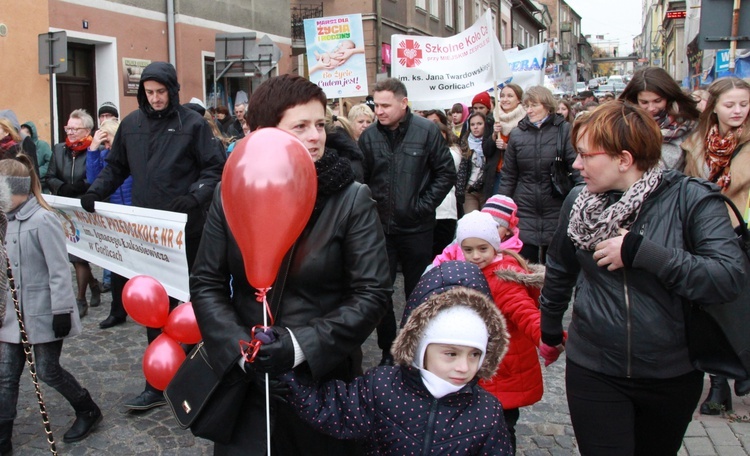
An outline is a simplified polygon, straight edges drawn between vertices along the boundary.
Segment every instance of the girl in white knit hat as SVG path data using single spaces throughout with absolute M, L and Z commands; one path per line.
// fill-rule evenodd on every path
M 502 362 L 497 375 L 488 381 L 479 383 L 499 399 L 503 405 L 505 418 L 515 448 L 515 425 L 520 415 L 520 407 L 534 404 L 542 398 L 543 386 L 541 370 L 537 353 L 537 346 L 545 361 L 545 366 L 555 361 L 561 353 L 561 347 L 549 347 L 541 344 L 540 315 L 537 303 L 544 277 L 544 266 L 537 265 L 532 270 L 521 256 L 513 251 L 501 249 L 501 241 L 497 223 L 489 213 L 474 211 L 461 218 L 458 223 L 456 237 L 466 260 L 480 267 L 488 282 L 496 305 L 506 319 L 510 336 L 509 352 Z

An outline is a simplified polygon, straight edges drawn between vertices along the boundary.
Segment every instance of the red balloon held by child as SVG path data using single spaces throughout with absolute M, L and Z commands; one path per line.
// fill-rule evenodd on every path
M 250 285 L 260 289 L 270 287 L 274 281 L 283 258 L 305 227 L 314 207 L 317 191 L 317 176 L 314 163 L 306 147 L 292 134 L 276 128 L 261 128 L 239 142 L 227 161 L 224 169 L 221 186 L 222 202 L 228 225 L 242 253 L 246 276 Z

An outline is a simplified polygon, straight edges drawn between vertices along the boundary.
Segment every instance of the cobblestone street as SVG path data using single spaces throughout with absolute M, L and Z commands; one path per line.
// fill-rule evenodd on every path
M 140 413 L 127 412 L 122 404 L 143 389 L 141 362 L 146 345 L 145 329 L 132 321 L 108 330 L 101 330 L 97 325 L 108 315 L 110 296 L 104 294 L 102 307 L 91 309 L 88 316 L 83 319 L 84 332 L 80 335 L 65 342 L 62 362 L 90 392 L 103 411 L 104 419 L 95 432 L 83 441 L 72 444 L 61 443 L 62 435 L 72 423 L 74 416 L 73 410 L 57 392 L 42 385 L 59 454 L 74 455 L 212 455 L 212 443 L 195 437 L 188 431 L 178 428 L 167 406 Z M 564 392 L 564 356 L 559 361 L 544 370 L 545 394 L 543 400 L 531 407 L 523 408 L 517 429 L 518 437 L 518 454 L 523 456 L 578 455 Z M 729 456 L 747 454 L 750 447 L 750 424 L 746 422 L 731 422 L 723 417 L 701 417 L 697 412 L 688 432 L 680 456 L 714 455 Z M 26 369 L 21 380 L 21 392 L 13 440 L 16 456 L 32 456 L 49 454 L 29 373 Z M 376 365 L 381 357 L 373 334 L 364 347 L 365 368 Z M 734 398 L 735 414 L 750 416 L 747 399 Z M 400 278 L 394 298 L 399 319 L 403 308 L 403 294 Z M 95 277 L 101 277 L 101 270 L 95 267 Z

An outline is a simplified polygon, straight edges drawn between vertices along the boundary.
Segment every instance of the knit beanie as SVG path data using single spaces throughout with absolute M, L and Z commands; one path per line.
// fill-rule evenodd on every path
M 507 228 L 512 231 L 518 224 L 517 210 L 518 208 L 515 202 L 509 197 L 497 194 L 499 195 L 494 195 L 487 200 L 481 211 L 482 212 L 490 214 L 499 225 Z
M 429 344 L 446 344 L 467 346 L 481 350 L 482 354 L 480 358 L 479 367 L 483 363 L 486 352 L 489 337 L 487 327 L 485 322 L 476 311 L 464 305 L 455 305 L 440 312 L 430 321 L 426 327 L 422 338 L 417 348 L 414 364 L 419 368 L 424 368 L 424 359 L 426 350 Z
M 486 92 L 482 92 L 478 94 L 472 99 L 472 102 L 471 106 L 473 106 L 478 103 L 480 103 L 484 105 L 490 110 L 492 109 L 491 99 L 489 94 Z
M 496 251 L 500 251 L 500 246 L 501 240 L 498 231 L 498 225 L 491 215 L 485 212 L 473 211 L 463 216 L 458 222 L 456 233 L 457 243 L 458 241 L 459 247 L 466 238 L 476 238 L 484 240 L 490 244 Z
M 108 113 L 112 115 L 117 118 L 119 118 L 119 113 L 117 107 L 111 102 L 106 101 L 108 102 L 103 102 L 98 111 L 98 116 L 100 116 L 105 113 Z

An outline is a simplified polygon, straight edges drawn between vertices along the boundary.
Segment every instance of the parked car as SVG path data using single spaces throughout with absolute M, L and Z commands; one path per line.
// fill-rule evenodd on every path
M 576 82 L 576 92 L 577 94 L 583 91 L 587 90 L 587 86 L 585 82 Z
M 624 84 L 623 76 L 619 75 L 613 75 L 608 78 L 607 83 L 607 84 L 611 85 L 618 84 Z
M 596 90 L 599 86 L 599 79 L 590 79 L 588 83 L 588 90 L 592 90 L 592 91 Z
M 613 86 L 615 95 L 622 93 L 627 85 L 626 83 L 622 83 L 616 82 L 612 84 Z

